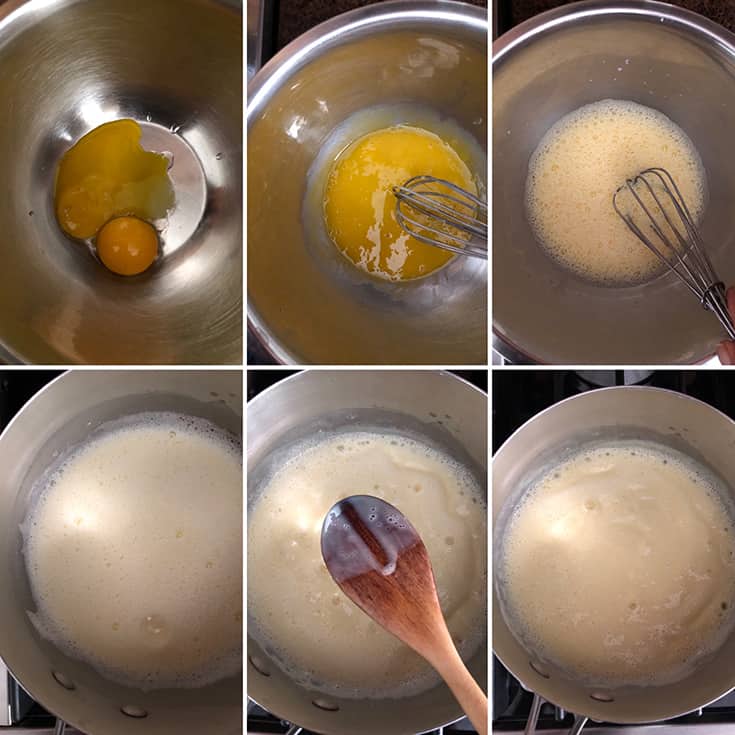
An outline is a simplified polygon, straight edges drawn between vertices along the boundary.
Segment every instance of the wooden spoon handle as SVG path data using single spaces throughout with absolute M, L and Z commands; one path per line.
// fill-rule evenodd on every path
M 435 656 L 431 662 L 448 686 L 479 735 L 488 735 L 488 701 L 487 697 L 470 673 L 459 655 L 447 632 L 448 645 L 442 646 L 442 655 Z

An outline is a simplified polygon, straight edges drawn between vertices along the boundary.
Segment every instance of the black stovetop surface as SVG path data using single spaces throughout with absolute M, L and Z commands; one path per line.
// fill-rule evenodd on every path
M 59 375 L 62 371 L 30 370 L 22 369 L 6 369 L 0 371 L 0 433 L 12 418 L 29 399 L 45 385 Z
M 572 371 L 542 370 L 495 370 L 493 374 L 493 454 L 515 430 L 539 412 L 564 399 L 600 387 L 600 381 L 607 385 L 623 385 L 632 383 L 673 390 L 704 401 L 735 419 L 735 371 L 715 370 L 607 371 L 597 371 L 591 376 Z M 519 682 L 493 657 L 493 729 L 497 731 L 523 731 L 530 710 L 532 694 L 522 689 Z M 735 723 L 735 696 L 731 695 L 707 707 L 701 713 L 695 713 L 670 721 L 671 726 L 695 723 Z M 538 729 L 569 727 L 574 719 L 550 705 L 544 705 L 539 721 Z
M 615 385 L 625 385 L 651 371 L 586 371 L 580 372 L 560 370 L 494 370 L 493 375 L 493 453 L 518 428 L 534 415 L 555 403 L 579 393 L 600 387 L 600 382 Z M 656 371 L 637 383 L 678 391 L 706 402 L 735 419 L 735 371 L 717 370 L 662 370 Z M 597 383 L 591 381 L 591 377 L 597 378 Z
M 534 695 L 522 688 L 518 682 L 497 659 L 493 657 L 493 718 L 492 727 L 495 732 L 522 732 L 526 724 Z M 676 726 L 696 724 L 700 725 L 724 723 L 735 723 L 735 695 L 731 694 L 697 712 L 667 721 L 667 726 L 671 726 L 671 735 L 676 735 Z M 573 716 L 550 704 L 544 704 L 537 725 L 537 730 L 568 728 L 573 724 Z M 605 723 L 605 728 L 623 728 L 627 726 Z M 589 725 L 584 731 L 591 730 L 594 725 Z

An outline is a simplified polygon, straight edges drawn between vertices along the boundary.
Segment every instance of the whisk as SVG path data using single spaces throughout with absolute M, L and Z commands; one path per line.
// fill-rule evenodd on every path
M 731 339 L 735 340 L 735 325 L 728 312 L 724 284 L 717 277 L 700 234 L 676 183 L 668 171 L 654 166 L 639 173 L 617 189 L 613 197 L 613 207 L 628 227 L 689 289 L 697 298 L 703 307 L 714 314 Z M 632 212 L 620 207 L 620 198 L 626 192 L 633 196 L 632 207 L 647 217 L 650 232 L 644 232 L 636 222 Z
M 410 179 L 401 186 L 393 187 L 392 191 L 396 198 L 396 219 L 405 232 L 420 241 L 458 254 L 487 259 L 488 226 L 487 221 L 487 204 L 475 195 L 452 183 L 432 176 L 420 175 Z

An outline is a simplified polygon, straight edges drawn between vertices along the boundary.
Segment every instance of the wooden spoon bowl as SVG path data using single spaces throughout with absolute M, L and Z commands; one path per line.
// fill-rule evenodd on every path
M 374 496 L 358 495 L 342 499 L 330 509 L 323 523 L 321 538 L 322 555 L 330 573 L 343 592 L 369 616 L 427 660 L 444 679 L 479 734 L 486 735 L 488 727 L 488 699 L 470 674 L 459 655 L 449 632 L 438 600 L 433 571 L 427 550 L 417 531 L 397 508 Z

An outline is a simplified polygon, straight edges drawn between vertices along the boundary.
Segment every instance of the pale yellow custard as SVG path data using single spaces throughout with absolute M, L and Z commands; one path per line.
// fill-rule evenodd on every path
M 234 440 L 204 420 L 171 414 L 142 414 L 94 435 L 38 484 L 39 493 L 23 526 L 25 560 L 36 609 L 28 612 L 38 631 L 69 656 L 88 662 L 108 679 L 139 689 L 203 686 L 242 671 L 242 477 L 241 450 Z
M 412 439 L 371 432 L 359 432 L 332 436 L 298 450 L 268 481 L 248 516 L 248 600 L 249 632 L 271 653 L 276 664 L 304 686 L 344 697 L 372 698 L 409 696 L 440 683 L 437 675 L 424 660 L 374 622 L 345 596 L 328 573 L 321 554 L 320 539 L 323 520 L 334 503 L 352 494 L 379 496 L 398 508 L 409 519 L 426 544 L 434 570 L 439 598 L 450 630 L 463 656 L 470 657 L 484 637 L 486 618 L 486 507 L 480 489 L 470 472 L 440 452 Z
M 733 628 L 735 599 L 735 534 L 731 509 L 706 473 L 680 455 L 651 443 L 600 446 L 580 453 L 554 468 L 527 492 L 510 519 L 498 565 L 499 588 L 506 618 L 516 633 L 539 658 L 556 664 L 574 675 L 599 685 L 648 684 L 681 679 L 720 644 Z

